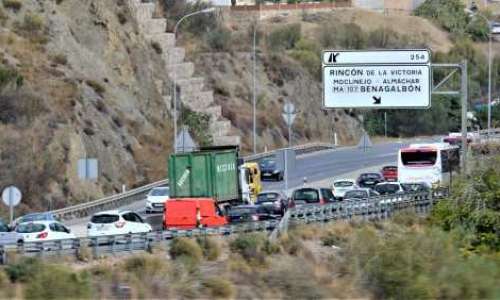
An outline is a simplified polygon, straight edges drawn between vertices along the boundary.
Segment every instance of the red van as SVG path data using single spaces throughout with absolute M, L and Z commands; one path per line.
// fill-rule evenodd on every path
M 202 227 L 215 227 L 228 224 L 226 218 L 219 213 L 215 201 L 211 198 L 174 198 L 166 201 L 163 222 L 163 229 L 192 229 Z

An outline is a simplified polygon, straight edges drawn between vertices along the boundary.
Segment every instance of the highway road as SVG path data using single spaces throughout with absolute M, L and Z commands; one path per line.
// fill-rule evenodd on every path
M 303 185 L 304 176 L 308 181 L 306 182 L 311 183 L 322 180 L 335 177 L 358 170 L 374 167 L 373 171 L 378 171 L 377 167 L 383 164 L 395 164 L 397 160 L 397 153 L 400 148 L 407 145 L 407 143 L 392 142 L 386 143 L 376 144 L 364 151 L 355 147 L 346 147 L 302 155 L 297 158 L 295 169 L 290 171 L 289 178 L 289 189 Z M 146 219 L 158 230 L 161 223 L 161 215 L 146 215 L 144 210 L 145 206 L 145 201 L 139 201 L 130 205 L 119 208 L 138 212 Z M 69 221 L 68 225 L 78 237 L 85 234 L 88 218 Z M 264 190 L 284 190 L 284 181 L 278 182 L 264 181 Z

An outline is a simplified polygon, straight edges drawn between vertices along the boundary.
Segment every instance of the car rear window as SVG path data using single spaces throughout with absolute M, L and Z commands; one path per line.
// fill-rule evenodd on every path
M 379 179 L 381 176 L 378 174 L 372 173 L 374 174 L 366 174 L 362 175 L 362 179 L 366 179 L 364 180 L 371 179 Z
M 19 219 L 19 223 L 29 222 L 38 221 L 52 220 L 54 219 L 52 215 L 48 214 L 31 214 L 33 215 L 28 215 L 24 216 Z
M 387 166 L 383 168 L 383 171 L 388 171 L 392 172 L 393 171 L 397 171 L 397 167 L 393 166 Z
M 267 193 L 263 194 L 259 194 L 257 198 L 257 202 L 261 203 L 262 202 L 274 201 L 278 198 L 278 194 L 276 193 Z
M 17 225 L 16 232 L 21 233 L 33 233 L 40 232 L 46 229 L 46 226 L 43 224 L 25 223 L 23 224 Z
M 326 202 L 331 202 L 335 201 L 335 197 L 330 189 L 321 189 L 322 196 Z
M 299 189 L 301 190 L 296 190 L 293 195 L 293 199 L 295 200 L 304 201 L 307 203 L 319 203 L 319 198 L 318 191 L 314 189 Z
M 234 216 L 246 214 L 253 214 L 257 213 L 257 207 L 239 207 L 241 208 L 235 207 L 237 208 L 231 208 L 228 214 L 230 215 L 228 216 Z
M 97 224 L 106 224 L 113 223 L 119 220 L 119 216 L 117 215 L 106 214 L 102 214 L 100 215 L 96 215 L 91 218 L 91 222 Z
M 348 193 L 347 191 L 344 197 L 345 198 L 352 198 L 361 199 L 366 198 L 368 197 L 368 193 L 365 191 L 349 191 Z
M 375 186 L 375 190 L 380 193 L 393 193 L 399 191 L 399 185 L 395 184 L 381 184 L 383 185 L 379 185 Z
M 353 186 L 353 183 L 349 181 L 339 181 L 334 183 L 334 187 L 349 187 Z

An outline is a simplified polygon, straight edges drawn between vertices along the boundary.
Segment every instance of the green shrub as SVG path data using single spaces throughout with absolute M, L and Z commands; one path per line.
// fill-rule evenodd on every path
M 469 19 L 465 11 L 465 6 L 462 0 L 427 0 L 417 8 L 414 12 L 415 15 L 427 18 L 433 21 L 448 31 L 456 35 L 463 35 L 466 31 L 466 29 Z
M 27 13 L 24 17 L 24 20 L 21 27 L 23 30 L 28 32 L 32 34 L 37 34 L 43 30 L 45 25 L 44 26 L 44 21 L 41 15 L 36 14 L 29 12 L 31 13 Z
M 67 267 L 51 265 L 44 265 L 42 269 L 32 275 L 32 279 L 26 283 L 24 293 L 25 299 L 86 299 L 91 298 L 92 293 L 90 277 L 88 273 L 85 272 L 81 273 L 71 271 Z
M 235 292 L 233 285 L 228 280 L 218 277 L 211 277 L 203 280 L 202 284 L 205 289 L 208 290 L 208 295 L 210 295 L 210 298 L 215 299 L 221 298 L 224 299 L 232 298 Z
M 301 28 L 300 24 L 289 24 L 291 25 L 286 25 L 276 29 L 272 31 L 269 35 L 268 40 L 268 44 L 271 48 L 271 50 L 276 51 L 286 49 L 286 50 L 294 48 L 296 44 L 301 38 Z
M 22 7 L 22 2 L 19 0 L 3 0 L 3 5 L 5 8 L 10 9 L 16 12 L 20 10 Z
M 362 30 L 360 26 L 355 23 L 348 23 L 328 22 L 323 24 L 324 30 L 321 31 L 319 39 L 321 44 L 323 48 L 333 48 L 356 49 L 362 49 L 366 48 L 367 40 L 366 33 Z
M 41 271 L 43 267 L 42 263 L 39 259 L 26 257 L 20 259 L 20 261 L 13 264 L 9 264 L 5 269 L 5 271 L 9 277 L 12 282 L 27 282 L 31 280 L 33 276 Z
M 206 39 L 207 43 L 211 50 L 218 51 L 227 51 L 231 49 L 231 31 L 225 28 L 222 27 L 211 31 L 206 34 Z
M 182 117 L 183 125 L 186 125 L 193 137 L 200 146 L 208 146 L 213 144 L 213 138 L 209 131 L 211 119 L 210 115 L 203 113 L 195 112 L 184 106 L 183 105 L 181 115 Z
M 212 261 L 217 260 L 220 255 L 221 250 L 219 245 L 216 241 L 211 238 L 205 237 L 198 237 L 196 240 L 197 242 L 200 246 L 203 252 L 203 255 L 207 260 Z
M 171 243 L 169 251 L 170 254 L 173 259 L 181 259 L 185 261 L 189 261 L 196 265 L 200 263 L 203 257 L 203 252 L 197 242 L 191 239 L 187 238 L 175 238 Z
M 279 246 L 275 244 L 270 242 L 267 237 L 263 234 L 257 233 L 252 233 L 250 234 L 246 234 L 240 235 L 230 243 L 230 247 L 231 251 L 235 252 L 241 255 L 244 259 L 250 263 L 257 264 L 257 265 L 266 264 L 266 256 L 273 254 L 278 253 L 280 250 Z
M 6 21 L 7 21 L 8 17 L 8 16 L 2 8 L 0 6 L 0 25 L 4 26 Z

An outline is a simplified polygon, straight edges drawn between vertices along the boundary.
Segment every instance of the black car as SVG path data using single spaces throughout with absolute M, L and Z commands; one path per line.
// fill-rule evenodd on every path
M 260 161 L 259 165 L 261 173 L 261 179 L 263 180 L 267 179 L 280 181 L 283 180 L 284 176 L 284 170 L 279 167 L 276 161 L 277 160 L 267 158 Z
M 276 216 L 270 214 L 264 209 L 260 206 L 252 205 L 242 205 L 236 206 L 230 208 L 227 214 L 227 218 L 229 223 L 236 223 L 251 222 L 276 219 Z
M 278 215 L 283 215 L 288 205 L 287 197 L 281 192 L 269 191 L 267 192 L 263 192 L 259 193 L 256 200 L 255 205 L 259 206 L 268 213 Z
M 357 181 L 357 185 L 360 187 L 365 188 L 372 188 L 377 184 L 385 181 L 383 176 L 379 173 L 363 173 L 358 177 Z

